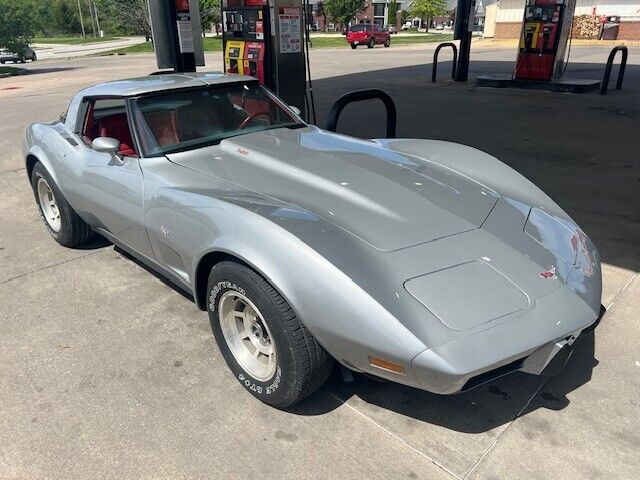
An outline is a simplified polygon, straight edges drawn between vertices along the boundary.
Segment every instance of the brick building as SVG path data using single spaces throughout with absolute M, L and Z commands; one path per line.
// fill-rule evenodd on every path
M 352 24 L 363 23 L 374 23 L 383 28 L 389 26 L 388 21 L 388 12 L 389 0 L 366 0 L 366 9 L 360 13 L 353 19 Z M 320 30 L 327 30 L 331 31 L 340 29 L 341 26 L 334 24 L 330 18 L 327 18 L 327 24 L 325 29 L 324 18 L 318 14 L 318 2 L 322 0 L 310 0 L 309 2 L 312 12 L 315 29 Z M 411 0 L 397 1 L 398 7 L 398 12 L 396 18 L 396 27 L 399 29 L 402 23 L 401 18 L 402 17 L 401 10 L 409 5 Z
M 598 18 L 612 16 L 620 17 L 620 23 L 616 39 L 625 40 L 640 40 L 640 0 L 577 0 L 574 15 L 592 15 Z M 494 7 L 496 10 L 489 24 L 489 17 L 485 26 L 485 36 L 501 39 L 511 39 L 520 38 L 525 0 L 498 0 Z

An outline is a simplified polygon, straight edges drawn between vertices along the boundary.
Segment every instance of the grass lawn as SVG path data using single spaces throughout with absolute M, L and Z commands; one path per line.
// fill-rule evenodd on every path
M 92 43 L 97 43 L 111 41 L 120 39 L 118 37 L 88 37 L 84 38 L 76 37 L 38 37 L 33 39 L 32 43 L 39 44 L 63 44 L 74 45 Z
M 13 73 L 16 72 L 20 70 L 19 68 L 3 66 L 0 66 L 0 75 L 9 73 Z
M 423 35 L 404 36 L 392 35 L 391 40 L 391 45 L 407 45 L 425 43 L 436 43 L 450 41 L 452 40 L 452 35 L 442 34 L 421 34 Z M 331 48 L 349 48 L 344 36 L 339 37 L 312 37 L 312 49 Z M 107 55 L 137 53 L 150 53 L 154 51 L 151 42 L 148 42 L 109 51 L 97 55 Z M 208 52 L 222 51 L 222 41 L 221 37 L 208 37 L 203 39 L 204 50 Z

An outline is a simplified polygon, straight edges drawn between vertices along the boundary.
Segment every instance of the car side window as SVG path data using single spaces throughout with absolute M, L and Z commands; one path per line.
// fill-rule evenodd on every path
M 125 100 L 121 98 L 108 98 L 106 99 L 87 99 L 85 120 L 83 125 L 82 136 L 85 143 L 90 146 L 95 138 L 102 137 L 109 137 L 114 138 L 120 141 L 120 146 L 119 153 L 126 156 L 137 157 L 127 117 Z

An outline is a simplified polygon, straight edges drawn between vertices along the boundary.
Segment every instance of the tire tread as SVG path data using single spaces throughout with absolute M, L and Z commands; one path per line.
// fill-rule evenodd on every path
M 317 390 L 328 378 L 333 370 L 334 360 L 315 339 L 302 323 L 292 308 L 271 284 L 259 274 L 250 268 L 239 263 L 231 261 L 225 261 L 215 265 L 214 270 L 227 264 L 243 271 L 266 295 L 282 316 L 285 331 L 293 341 L 294 366 L 297 370 L 294 376 L 294 383 L 287 396 L 279 401 L 276 407 L 285 408 L 294 405 Z

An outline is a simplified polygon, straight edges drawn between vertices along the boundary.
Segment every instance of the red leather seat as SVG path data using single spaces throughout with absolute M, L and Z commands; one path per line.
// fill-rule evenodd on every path
M 126 114 L 122 113 L 101 118 L 95 122 L 94 133 L 94 137 L 109 137 L 117 139 L 121 142 L 119 153 L 126 156 L 137 157 L 137 154 L 133 148 L 133 142 L 127 119 Z
M 166 111 L 158 111 L 145 114 L 145 118 L 149 127 L 156 138 L 157 143 L 162 147 L 168 145 L 174 145 L 179 143 L 180 141 L 177 131 L 176 118 L 176 114 L 175 110 L 170 110 Z

